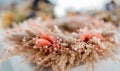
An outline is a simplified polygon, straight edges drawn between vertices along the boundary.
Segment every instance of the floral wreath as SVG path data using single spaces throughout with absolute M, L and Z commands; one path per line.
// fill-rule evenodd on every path
M 100 59 L 104 59 L 111 58 L 112 60 L 116 60 L 119 61 L 114 55 L 116 51 L 118 48 L 118 44 L 116 39 L 115 38 L 116 34 L 114 31 L 117 29 L 112 26 L 109 26 L 112 24 L 107 24 L 101 20 L 88 17 L 85 17 L 85 18 L 81 20 L 81 17 L 79 17 L 75 19 L 71 18 L 63 21 L 63 19 L 61 20 L 53 20 L 41 21 L 40 19 L 30 20 L 25 21 L 21 24 L 11 29 L 6 30 L 5 34 L 5 40 L 10 47 L 12 45 L 13 48 L 8 48 L 1 53 L 5 55 L 5 56 L 0 58 L 2 60 L 3 60 L 9 57 L 14 56 L 16 55 L 21 56 L 21 55 L 26 57 L 26 61 L 32 63 L 36 65 L 35 70 L 36 71 L 40 70 L 41 69 L 49 68 L 52 71 L 66 71 L 71 69 L 72 67 L 77 66 L 84 63 L 85 65 L 86 63 L 86 69 L 88 70 L 89 65 L 92 65 L 94 71 L 94 64 L 100 61 Z

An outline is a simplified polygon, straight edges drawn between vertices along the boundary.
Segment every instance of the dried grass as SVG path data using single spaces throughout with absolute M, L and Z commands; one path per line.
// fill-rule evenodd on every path
M 5 57 L 1 57 L 0 61 L 1 60 L 7 59 L 10 55 L 10 57 L 15 55 L 22 56 L 26 57 L 26 62 L 29 62 L 36 65 L 35 70 L 36 71 L 38 71 L 43 70 L 47 68 L 52 71 L 68 71 L 73 67 L 77 66 L 84 63 L 85 65 L 86 63 L 86 70 L 88 71 L 89 66 L 91 63 L 92 67 L 93 71 L 94 71 L 94 63 L 96 63 L 100 61 L 100 59 L 105 59 L 110 58 L 113 60 L 115 60 L 120 61 L 116 58 L 114 57 L 116 48 L 118 46 L 115 40 L 116 39 L 113 39 L 115 34 L 108 33 L 104 34 L 105 30 L 105 25 L 100 26 L 100 33 L 99 30 L 95 28 L 97 28 L 99 24 L 97 24 L 97 27 L 92 24 L 88 26 L 88 25 L 79 29 L 75 29 L 77 30 L 76 32 L 74 31 L 70 32 L 67 30 L 60 28 L 59 30 L 59 26 L 55 26 L 51 25 L 52 27 L 52 28 L 47 26 L 47 23 L 46 25 L 42 23 L 43 24 L 37 24 L 33 21 L 32 22 L 36 24 L 29 24 L 28 26 L 23 26 L 23 25 L 11 30 L 9 30 L 9 34 L 7 34 L 6 39 L 9 44 L 13 43 L 12 44 L 13 48 L 11 49 L 5 50 L 6 53 L 1 54 L 6 56 Z M 91 33 L 92 37 L 90 38 L 86 37 L 85 37 L 85 41 L 82 41 L 78 38 L 82 37 L 80 36 L 87 33 Z M 103 40 L 102 40 L 96 36 L 94 36 L 92 35 L 96 33 L 98 33 L 105 39 Z M 44 42 L 40 42 L 40 40 L 37 44 L 36 41 L 39 39 L 43 39 L 46 41 Z M 22 31 L 19 31 L 18 28 L 22 28 Z M 49 42 L 50 44 L 49 46 L 46 42 Z M 91 26 L 92 26 L 92 28 L 88 28 Z M 43 45 L 38 45 L 38 44 L 42 44 Z M 109 28 L 106 29 L 110 29 L 110 26 Z M 87 29 L 85 28 L 88 27 Z M 23 24 L 25 25 L 25 23 Z M 108 27 L 107 25 L 106 27 Z M 42 35 L 41 33 L 42 31 Z M 96 31 L 97 30 L 99 31 Z M 86 39 L 87 38 L 87 41 Z M 113 40 L 110 40 L 111 39 Z

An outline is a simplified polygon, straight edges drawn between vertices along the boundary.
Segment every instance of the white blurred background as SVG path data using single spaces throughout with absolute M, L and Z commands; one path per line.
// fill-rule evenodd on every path
M 68 9 L 75 11 L 82 11 L 83 12 L 87 10 L 99 10 L 104 9 L 105 5 L 111 1 L 112 0 L 48 0 L 55 4 L 55 8 L 54 9 L 55 15 L 57 15 L 59 17 L 64 16 L 66 14 L 66 10 L 70 10 Z M 1 7 L 5 9 L 9 6 L 10 6 L 10 4 L 14 2 L 14 3 L 18 4 L 23 2 L 26 0 L 0 0 L 0 9 Z M 120 1 L 120 0 L 113 0 L 117 2 L 115 3 L 119 3 Z M 2 11 L 1 8 L 0 11 Z

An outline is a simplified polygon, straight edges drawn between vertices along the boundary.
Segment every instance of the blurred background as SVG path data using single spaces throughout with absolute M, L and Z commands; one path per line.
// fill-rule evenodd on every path
M 111 22 L 118 26 L 119 25 L 120 13 L 119 15 L 120 9 L 119 10 L 120 4 L 120 0 L 88 0 L 90 1 L 86 0 L 0 0 L 0 27 L 2 28 L 11 27 L 11 25 L 14 21 L 16 23 L 21 22 L 27 19 L 32 18 L 41 17 L 43 21 L 44 20 L 48 18 L 54 19 L 52 18 L 58 18 L 70 16 L 74 16 L 79 14 L 84 15 L 88 15 L 96 17 L 102 19 L 107 22 Z

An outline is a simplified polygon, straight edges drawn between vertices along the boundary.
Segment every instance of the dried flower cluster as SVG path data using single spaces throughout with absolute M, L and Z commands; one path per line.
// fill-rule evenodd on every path
M 8 43 L 14 47 L 9 49 L 4 52 L 4 53 L 7 52 L 7 54 L 12 56 L 17 55 L 21 55 L 26 57 L 26 61 L 30 62 L 37 65 L 36 66 L 35 71 L 39 71 L 41 69 L 50 68 L 51 71 L 66 71 L 75 66 L 77 66 L 84 63 L 84 64 L 89 65 L 90 63 L 93 67 L 94 69 L 94 63 L 95 63 L 101 59 L 107 59 L 108 57 L 114 60 L 116 60 L 116 58 L 114 56 L 115 50 L 117 50 L 118 45 L 116 40 L 115 37 L 116 34 L 113 32 L 111 31 L 115 30 L 115 28 L 109 24 L 105 24 L 105 23 L 99 20 L 91 18 L 92 19 L 88 21 L 86 18 L 82 20 L 78 20 L 71 19 L 75 22 L 73 23 L 70 19 L 69 21 L 57 20 L 41 21 L 37 19 L 35 20 L 30 20 L 26 21 L 12 29 L 7 30 L 6 34 L 6 38 L 7 42 Z M 58 21 L 63 21 L 62 23 Z M 69 23 L 69 27 L 68 25 Z

